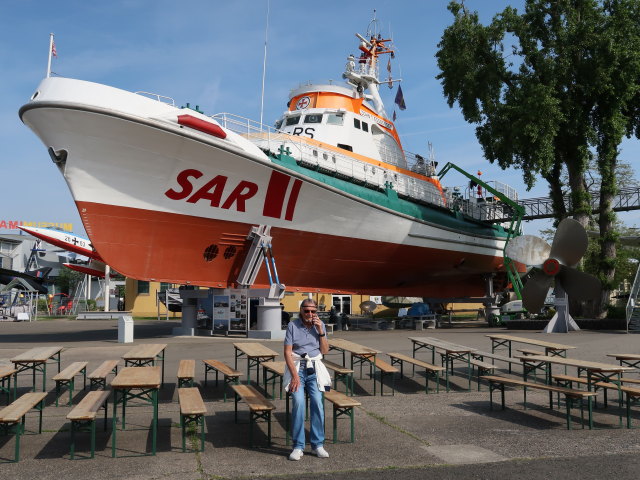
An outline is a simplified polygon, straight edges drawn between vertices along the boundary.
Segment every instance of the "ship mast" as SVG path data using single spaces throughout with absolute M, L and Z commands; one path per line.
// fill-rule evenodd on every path
M 367 89 L 376 113 L 386 118 L 387 117 L 379 90 L 379 85 L 386 82 L 382 82 L 378 79 L 379 57 L 385 54 L 390 54 L 392 59 L 394 56 L 394 50 L 386 44 L 392 41 L 391 39 L 383 39 L 381 35 L 375 27 L 377 23 L 374 10 L 374 17 L 368 29 L 367 35 L 368 39 L 358 33 L 356 36 L 360 41 L 359 49 L 362 53 L 357 60 L 353 55 L 348 56 L 348 61 L 343 76 L 349 83 L 355 87 L 357 92 L 362 96 Z M 392 82 L 395 80 L 389 80 L 388 82 Z M 374 28 L 370 27 L 374 24 Z

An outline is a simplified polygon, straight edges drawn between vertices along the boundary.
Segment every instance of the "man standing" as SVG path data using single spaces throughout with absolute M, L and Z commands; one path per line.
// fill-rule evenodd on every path
M 305 443 L 305 431 L 304 427 L 305 411 L 305 391 L 309 397 L 310 403 L 310 443 L 314 454 L 322 459 L 330 456 L 323 447 L 324 441 L 324 409 L 322 392 L 331 389 L 331 379 L 326 368 L 322 362 L 322 355 L 327 353 L 329 349 L 325 326 L 318 316 L 316 303 L 311 299 L 305 299 L 301 304 L 299 317 L 289 323 L 284 343 L 284 355 L 287 367 L 284 378 L 285 388 L 293 400 L 291 418 L 293 446 L 293 450 L 289 456 L 289 460 L 300 460 L 304 453 Z

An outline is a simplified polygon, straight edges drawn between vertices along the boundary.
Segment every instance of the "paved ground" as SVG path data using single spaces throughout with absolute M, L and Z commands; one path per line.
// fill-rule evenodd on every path
M 221 389 L 211 384 L 202 390 L 208 410 L 205 453 L 182 453 L 175 376 L 180 358 L 215 358 L 234 364 L 233 342 L 246 339 L 170 337 L 173 322 L 139 321 L 135 327 L 135 343 L 167 343 L 166 387 L 161 391 L 157 456 L 144 456 L 150 449 L 150 409 L 146 406 L 129 408 L 127 416 L 132 428 L 118 434 L 118 459 L 110 458 L 110 431 L 97 430 L 96 459 L 72 461 L 68 457 L 69 425 L 65 417 L 71 407 L 55 407 L 53 393 L 48 395 L 43 434 L 28 434 L 22 438 L 22 460 L 19 464 L 2 463 L 2 478 L 129 479 L 187 479 L 280 477 L 300 479 L 330 478 L 356 480 L 374 478 L 394 479 L 505 478 L 533 479 L 548 478 L 636 478 L 640 460 L 640 430 L 618 429 L 618 408 L 598 409 L 595 414 L 597 429 L 566 431 L 564 412 L 546 408 L 546 394 L 529 392 L 530 408 L 523 409 L 521 391 L 507 392 L 507 409 L 490 411 L 488 388 L 468 392 L 460 371 L 453 379 L 453 392 L 424 394 L 424 378 L 396 380 L 396 395 L 374 397 L 371 379 L 357 380 L 356 393 L 363 406 L 356 412 L 356 443 L 325 444 L 332 458 L 319 460 L 308 452 L 300 462 L 288 462 L 284 428 L 284 400 L 274 400 L 277 410 L 273 427 L 273 446 L 266 447 L 263 424 L 255 439 L 263 445 L 251 450 L 247 446 L 248 424 L 234 424 L 232 402 L 223 403 Z M 0 365 L 31 346 L 63 345 L 62 366 L 79 359 L 89 361 L 89 370 L 108 358 L 119 358 L 132 346 L 117 343 L 117 321 L 55 321 L 27 323 L 0 323 Z M 505 331 L 498 328 L 455 328 L 420 332 L 404 330 L 372 332 L 354 331 L 334 334 L 380 350 L 411 354 L 411 343 L 406 337 L 427 335 L 484 350 L 491 349 L 485 333 Z M 609 363 L 606 352 L 640 353 L 640 336 L 614 332 L 581 331 L 568 334 L 547 335 L 530 331 L 517 331 L 515 335 L 549 340 L 579 347 L 570 352 L 573 357 Z M 14 438 L 0 437 L 0 463 L 13 458 Z M 37 415 L 31 412 L 27 419 L 27 431 L 37 431 Z M 340 421 L 339 439 L 348 437 L 348 420 Z M 25 376 L 20 381 L 20 392 L 26 392 L 31 379 Z M 197 374 L 200 383 L 204 378 L 204 368 L 198 363 Z M 280 352 L 281 342 L 262 342 Z M 640 426 L 640 413 L 635 410 L 634 422 Z M 77 447 L 87 452 L 88 442 Z M 73 401 L 83 398 L 81 391 Z M 49 392 L 55 387 L 48 381 Z

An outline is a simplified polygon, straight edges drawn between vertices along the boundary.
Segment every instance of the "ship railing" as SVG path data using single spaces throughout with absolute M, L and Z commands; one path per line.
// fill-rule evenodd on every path
M 503 219 L 512 216 L 511 207 L 492 196 L 488 196 L 477 198 L 472 197 L 468 189 L 463 195 L 460 188 L 445 188 L 445 196 L 448 206 L 454 210 L 458 211 L 467 216 L 476 220 L 485 221 L 493 221 Z
M 393 172 L 377 166 L 360 161 L 334 151 L 321 148 L 310 144 L 305 141 L 250 119 L 227 113 L 221 113 L 212 116 L 220 125 L 242 136 L 261 148 L 276 153 L 283 147 L 289 150 L 289 155 L 295 158 L 304 166 L 339 177 L 350 179 L 355 182 L 381 190 L 385 189 L 389 183 L 399 196 L 442 207 L 446 207 L 450 204 L 442 195 L 437 187 L 430 182 L 397 172 Z M 395 161 L 381 156 L 386 163 L 404 165 L 405 161 L 400 152 L 394 155 L 391 148 L 382 148 L 389 156 L 396 155 Z M 413 160 L 412 164 L 417 164 L 419 159 L 413 154 L 409 154 Z
M 141 91 L 137 91 L 136 94 L 143 96 L 148 97 L 155 100 L 175 107 L 175 102 L 173 98 L 149 92 Z
M 490 185 L 497 191 L 501 193 L 510 199 L 516 202 L 518 201 L 518 195 L 516 189 L 508 185 L 498 181 L 487 181 L 486 183 Z

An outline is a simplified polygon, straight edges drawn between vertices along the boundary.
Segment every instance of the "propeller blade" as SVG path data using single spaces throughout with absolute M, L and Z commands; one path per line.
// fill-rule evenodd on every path
M 558 226 L 551 248 L 550 257 L 558 260 L 563 264 L 571 267 L 576 265 L 580 261 L 587 249 L 588 243 L 588 236 L 583 226 L 578 222 L 569 218 L 565 218 Z
M 598 298 L 601 292 L 601 283 L 599 279 L 589 274 L 570 267 L 562 266 L 560 272 L 555 276 L 569 297 L 579 300 L 589 300 Z
M 514 238 L 509 241 L 505 250 L 506 256 L 515 261 L 527 265 L 540 265 L 549 258 L 551 247 L 546 241 L 536 236 L 530 235 L 524 235 Z
M 522 291 L 522 295 L 523 307 L 531 313 L 538 313 L 543 307 L 553 280 L 553 276 L 546 275 L 542 270 L 536 270 L 533 275 L 526 283 Z

